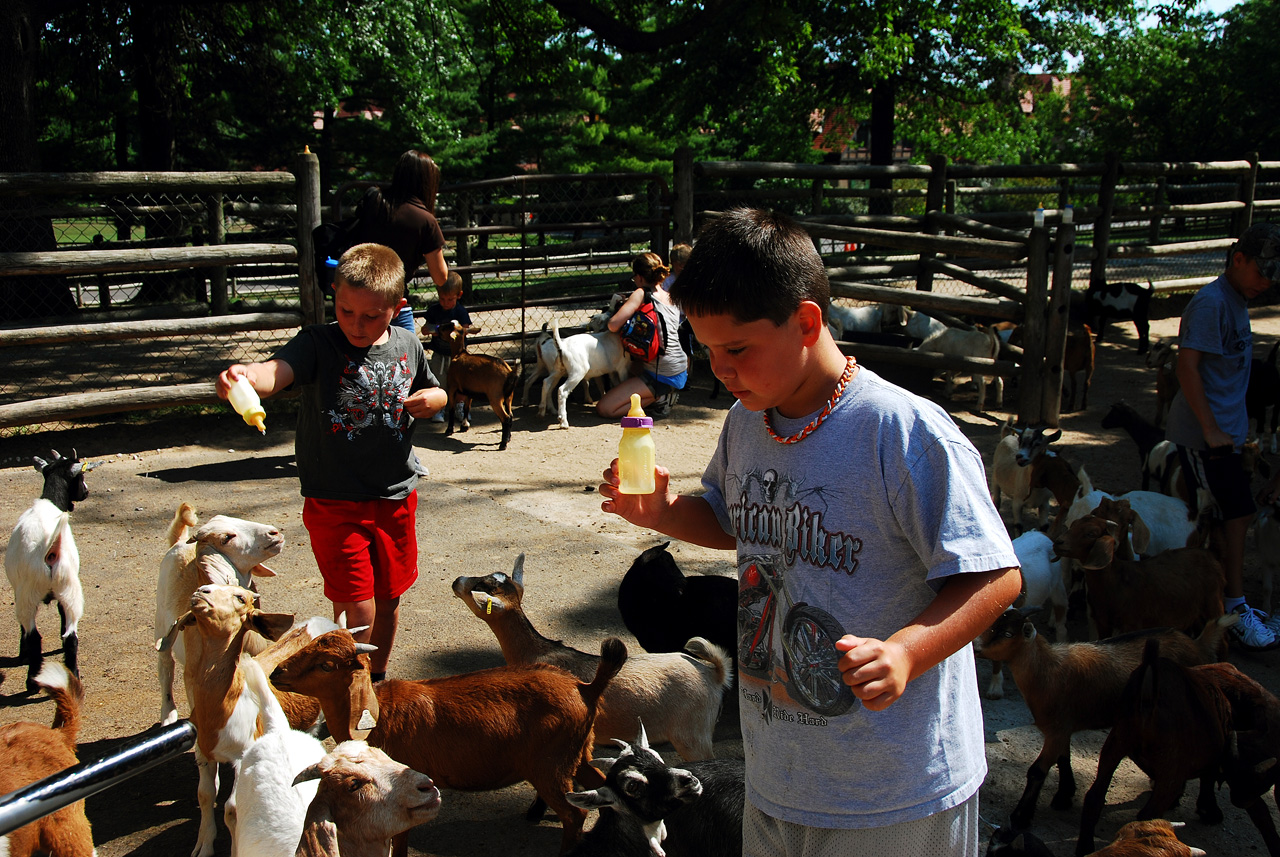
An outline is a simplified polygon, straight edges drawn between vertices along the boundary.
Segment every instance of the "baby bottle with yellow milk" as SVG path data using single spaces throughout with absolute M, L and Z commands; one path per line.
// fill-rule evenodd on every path
M 619 491 L 624 494 L 652 494 L 656 489 L 655 477 L 656 457 L 655 446 L 651 435 L 652 419 L 645 415 L 641 405 L 639 394 L 631 394 L 630 412 L 620 421 L 624 432 L 618 450 Z
M 261 404 L 259 396 L 249 381 L 246 376 L 238 376 L 235 383 L 230 388 L 228 398 L 235 411 L 240 414 L 246 423 L 257 428 L 260 432 L 265 434 L 265 411 Z

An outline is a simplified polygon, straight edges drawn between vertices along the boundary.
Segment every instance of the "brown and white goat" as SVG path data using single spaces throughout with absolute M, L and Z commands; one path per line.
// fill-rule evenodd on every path
M 572 789 L 573 776 L 594 785 L 604 780 L 590 765 L 593 726 L 600 697 L 627 658 L 625 646 L 614 637 L 603 642 L 599 667 L 590 682 L 581 682 L 563 669 L 541 664 L 499 667 L 461 675 L 416 681 L 388 680 L 372 686 L 367 656 L 358 651 L 349 632 L 339 630 L 323 635 L 279 665 L 270 678 L 277 687 L 317 697 L 335 740 L 348 740 L 346 724 L 351 721 L 350 687 L 357 684 L 373 688 L 378 703 L 377 724 L 367 736 L 367 741 L 413 769 L 428 773 L 439 787 L 469 791 L 492 790 L 527 780 L 558 816 L 563 826 L 561 853 L 567 851 L 580 837 L 586 812 L 569 805 L 564 794 Z M 403 835 L 396 838 L 396 854 L 403 854 L 407 844 Z
M 1153 424 L 1158 428 L 1163 428 L 1166 414 L 1180 387 L 1176 372 L 1178 342 L 1176 338 L 1161 338 L 1152 346 L 1145 363 L 1148 367 L 1156 370 L 1156 410 Z
M 518 378 L 516 371 L 504 360 L 488 355 L 474 354 L 466 351 L 466 333 L 460 322 L 454 321 L 451 328 L 441 324 L 434 334 L 435 340 L 447 343 L 451 356 L 445 387 L 448 398 L 448 423 L 445 436 L 453 435 L 455 421 L 455 404 L 463 404 L 460 431 L 467 431 L 470 426 L 470 413 L 473 399 L 484 396 L 501 422 L 502 431 L 499 450 L 506 450 L 512 431 L 514 393 Z
M 308 807 L 295 857 L 387 857 L 393 837 L 435 818 L 441 806 L 440 794 L 430 777 L 392 759 L 383 751 L 360 740 L 342 742 L 322 759 L 297 774 L 293 784 L 319 779 L 317 792 Z
M 1225 580 L 1223 568 L 1217 558 L 1207 549 L 1190 547 L 1168 550 L 1144 559 L 1136 560 L 1127 534 L 1139 520 L 1127 500 L 1103 499 L 1093 513 L 1074 522 L 1066 533 L 1055 540 L 1055 551 L 1061 556 L 1077 560 L 1084 571 L 1090 617 L 1100 637 L 1153 627 L 1171 627 L 1187 631 L 1198 629 L 1223 614 L 1222 592 Z
M 284 538 L 278 527 L 221 515 L 214 516 L 192 532 L 198 523 L 196 510 L 189 502 L 180 504 L 168 529 L 167 540 L 170 547 L 160 563 L 156 590 L 155 639 L 164 637 L 177 619 L 189 609 L 191 596 L 199 586 L 209 584 L 238 585 L 256 593 L 253 576 L 272 577 L 276 573 L 262 563 L 279 554 L 284 545 Z M 178 719 L 172 689 L 176 662 L 185 663 L 189 647 L 199 645 L 200 637 L 194 630 L 175 639 L 173 645 L 157 651 L 157 673 L 161 696 L 160 724 L 169 725 Z M 256 635 L 250 638 L 248 649 L 254 655 L 268 644 Z
M 1070 760 L 1070 743 L 1073 732 L 1107 727 L 1113 722 L 1117 701 L 1130 674 L 1141 661 L 1143 644 L 1147 638 L 1158 638 L 1169 656 L 1189 665 L 1215 661 L 1228 627 L 1239 620 L 1233 613 L 1208 624 L 1196 640 L 1166 628 L 1089 643 L 1051 643 L 1039 636 L 1031 617 L 1038 608 L 1007 609 L 979 638 L 975 647 L 981 656 L 997 662 L 1006 662 L 1044 740 L 1040 753 L 1027 772 L 1027 785 L 1010 818 L 1014 829 L 1025 829 L 1030 823 L 1040 791 L 1050 768 L 1057 764 L 1060 784 L 1050 806 L 1061 810 L 1070 807 L 1076 786 Z
M 1001 436 L 993 452 L 989 481 L 992 500 L 999 512 L 1003 497 L 1008 497 L 1012 505 L 1012 524 L 1016 532 L 1023 529 L 1024 510 L 1028 507 L 1038 509 L 1037 528 L 1047 522 L 1050 492 L 1047 488 L 1032 486 L 1033 466 L 1048 454 L 1049 446 L 1061 436 L 1061 430 L 1049 432 L 1046 426 L 1033 426 L 1017 429 L 1011 417 L 1002 425 Z
M 719 647 L 699 636 L 687 641 L 682 652 L 632 654 L 603 695 L 595 726 L 595 743 L 603 745 L 617 739 L 632 743 L 638 740 L 641 721 L 654 744 L 669 740 L 685 762 L 713 757 L 713 734 L 724 691 L 732 681 L 730 657 Z M 558 666 L 585 680 L 598 668 L 599 658 L 540 635 L 523 610 L 523 569 L 525 554 L 519 554 L 511 574 L 495 573 L 481 577 L 457 577 L 452 586 L 454 594 L 494 632 L 508 665 L 543 663 Z
M 255 593 L 237 586 L 210 584 L 198 587 L 190 598 L 191 610 L 178 619 L 164 637 L 157 641 L 157 649 L 172 646 L 177 636 L 187 628 L 196 628 L 200 636 L 199 652 L 188 651 L 183 675 L 191 710 L 190 720 L 197 730 L 195 756 L 200 776 L 198 791 L 201 819 L 197 842 L 191 857 L 211 857 L 217 831 L 213 811 L 218 788 L 218 763 L 232 764 L 234 780 L 244 753 L 262 731 L 259 720 L 260 705 L 255 695 L 247 691 L 240 659 L 252 657 L 247 648 L 250 629 L 271 640 L 281 635 L 293 625 L 293 614 L 267 614 L 254 607 Z M 226 824 L 235 835 L 234 790 L 225 807 Z
M 61 664 L 48 661 L 34 678 L 34 682 L 55 700 L 55 715 L 52 728 L 29 722 L 18 722 L 0 728 L 0 795 L 6 795 L 77 764 L 76 743 L 83 692 L 79 679 Z M 29 857 L 36 853 L 47 853 L 56 857 L 90 857 L 95 854 L 90 825 L 81 800 L 0 837 L 0 853 L 9 857 Z

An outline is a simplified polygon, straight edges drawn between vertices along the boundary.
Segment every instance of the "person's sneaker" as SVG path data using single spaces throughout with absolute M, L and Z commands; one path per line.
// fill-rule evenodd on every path
M 1272 631 L 1278 640 L 1280 640 L 1280 611 L 1274 611 L 1263 618 L 1263 624 Z
M 654 415 L 664 417 L 670 414 L 671 408 L 678 402 L 678 393 L 673 390 L 663 396 L 656 398 L 652 406 Z
M 1244 651 L 1265 651 L 1277 648 L 1280 644 L 1275 631 L 1264 622 L 1265 616 L 1262 612 L 1250 607 L 1245 603 L 1234 609 L 1242 617 L 1229 631 L 1232 643 Z

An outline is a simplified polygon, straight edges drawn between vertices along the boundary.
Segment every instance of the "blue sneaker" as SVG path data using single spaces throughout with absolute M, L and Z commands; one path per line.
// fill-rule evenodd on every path
M 1267 651 L 1280 647 L 1280 642 L 1275 631 L 1266 623 L 1267 616 L 1260 611 L 1250 607 L 1246 603 L 1234 608 L 1241 618 L 1238 623 L 1229 629 L 1232 644 L 1241 650 L 1254 652 Z

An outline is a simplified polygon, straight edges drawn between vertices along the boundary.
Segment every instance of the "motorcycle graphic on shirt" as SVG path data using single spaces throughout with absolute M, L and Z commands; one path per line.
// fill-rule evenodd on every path
M 779 556 L 760 554 L 741 557 L 739 565 L 738 664 L 741 671 L 770 682 L 774 668 L 774 636 L 779 624 L 777 616 L 782 615 L 779 643 L 789 695 L 816 713 L 835 717 L 848 711 L 855 699 L 851 690 L 843 681 L 837 663 L 840 656 L 834 645 L 845 633 L 836 618 L 820 608 L 801 602 L 792 603 L 784 583 L 784 568 Z

